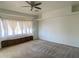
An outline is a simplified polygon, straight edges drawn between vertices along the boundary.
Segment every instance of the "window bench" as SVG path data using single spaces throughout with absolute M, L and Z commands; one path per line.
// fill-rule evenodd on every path
M 22 43 L 27 42 L 31 40 L 33 40 L 33 36 L 31 35 L 29 36 L 18 36 L 20 37 L 17 36 L 13 38 L 9 38 L 5 40 L 1 41 L 1 48 L 2 48 L 14 45 Z

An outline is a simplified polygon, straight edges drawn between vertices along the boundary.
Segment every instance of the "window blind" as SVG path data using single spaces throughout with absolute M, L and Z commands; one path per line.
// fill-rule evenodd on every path
M 3 37 L 12 35 L 25 34 L 33 34 L 32 23 L 32 21 L 20 20 L 14 20 L 4 19 L 0 18 L 0 37 Z

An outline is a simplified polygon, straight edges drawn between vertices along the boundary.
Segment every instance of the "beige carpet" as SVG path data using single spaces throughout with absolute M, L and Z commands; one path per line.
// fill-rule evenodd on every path
M 75 48 L 75 47 L 68 46 L 61 44 L 53 43 L 41 40 L 36 40 L 28 42 L 27 42 L 17 45 L 5 48 L 1 49 L 0 50 L 0 57 L 3 58 L 1 57 L 8 58 L 33 58 L 31 57 L 40 58 L 52 58 L 50 57 L 54 58 L 52 57 L 57 58 L 62 58 L 73 57 L 71 58 L 75 57 L 79 57 L 79 48 Z

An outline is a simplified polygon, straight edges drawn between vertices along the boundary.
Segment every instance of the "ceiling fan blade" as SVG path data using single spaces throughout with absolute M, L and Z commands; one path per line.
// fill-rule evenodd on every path
M 40 7 L 36 7 L 34 8 L 41 9 Z
M 20 6 L 23 7 L 32 7 L 30 6 Z
M 31 5 L 32 4 L 28 1 L 24 1 L 27 3 Z
M 36 4 L 34 5 L 36 6 L 43 4 L 41 2 Z
M 33 9 L 33 7 L 31 7 L 31 12 Z
M 31 1 L 31 6 L 34 6 L 35 4 L 35 2 L 33 1 Z

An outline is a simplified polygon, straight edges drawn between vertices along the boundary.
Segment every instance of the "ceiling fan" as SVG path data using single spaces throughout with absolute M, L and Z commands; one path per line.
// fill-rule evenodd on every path
M 36 7 L 42 4 L 41 2 L 37 3 L 35 2 L 37 1 L 24 1 L 30 5 L 31 6 L 21 6 L 24 7 L 31 7 L 31 12 L 34 8 L 38 9 L 42 10 L 41 9 L 40 7 Z

